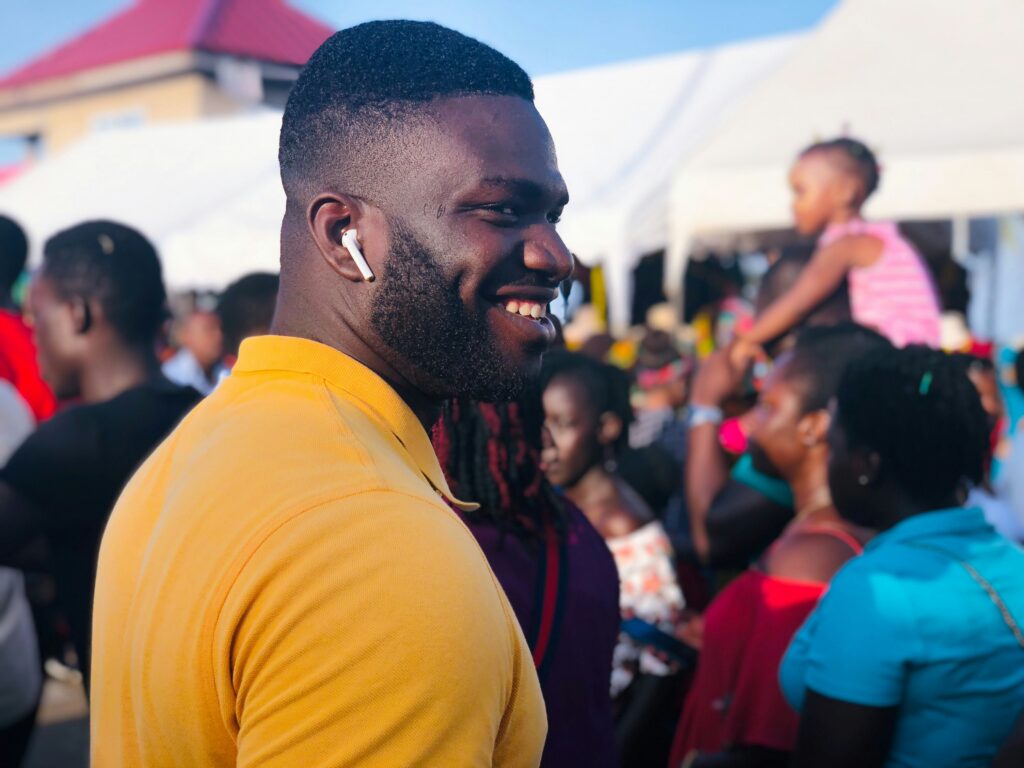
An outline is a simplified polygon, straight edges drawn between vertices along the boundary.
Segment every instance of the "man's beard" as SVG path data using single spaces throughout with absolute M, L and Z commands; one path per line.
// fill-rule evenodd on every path
M 490 402 L 516 399 L 530 380 L 526 371 L 510 363 L 502 356 L 484 313 L 473 314 L 464 304 L 456 286 L 445 277 L 438 255 L 406 229 L 396 224 L 393 231 L 393 246 L 371 308 L 371 323 L 405 374 L 427 395 L 437 398 L 460 396 Z

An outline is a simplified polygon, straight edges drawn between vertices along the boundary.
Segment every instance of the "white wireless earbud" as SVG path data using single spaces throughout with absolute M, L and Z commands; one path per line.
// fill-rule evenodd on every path
M 364 280 L 369 283 L 375 281 L 375 276 L 364 256 L 361 251 L 357 237 L 357 233 L 355 229 L 348 229 L 342 236 L 342 246 L 347 249 L 350 255 L 357 266 Z

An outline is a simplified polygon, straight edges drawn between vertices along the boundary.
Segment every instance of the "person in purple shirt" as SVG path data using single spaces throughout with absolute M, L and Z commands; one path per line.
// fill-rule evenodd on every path
M 579 510 L 556 493 L 539 469 L 541 419 L 531 406 L 523 403 L 489 404 L 460 400 L 447 403 L 433 431 L 433 442 L 450 487 L 457 497 L 480 504 L 479 511 L 461 514 L 480 545 L 513 607 L 533 654 L 546 705 L 549 729 L 541 766 L 585 765 L 594 768 L 611 768 L 617 764 L 610 686 L 613 651 L 619 631 L 619 586 L 616 565 L 604 541 Z

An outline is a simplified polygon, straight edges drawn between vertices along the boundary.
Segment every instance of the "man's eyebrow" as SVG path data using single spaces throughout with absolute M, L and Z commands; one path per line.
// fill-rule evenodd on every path
M 481 186 L 497 187 L 519 195 L 525 198 L 533 200 L 540 200 L 550 197 L 556 198 L 555 206 L 565 206 L 569 200 L 569 195 L 564 185 L 560 183 L 556 186 L 547 187 L 530 179 L 497 176 L 486 178 L 481 181 Z

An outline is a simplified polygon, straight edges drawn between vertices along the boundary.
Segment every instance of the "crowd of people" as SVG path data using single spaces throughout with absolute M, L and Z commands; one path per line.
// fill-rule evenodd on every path
M 116 221 L 86 221 L 50 236 L 24 290 L 28 241 L 16 221 L 0 218 L 0 766 L 20 764 L 34 729 L 47 659 L 80 672 L 90 700 L 92 765 L 401 766 L 968 766 L 1024 764 L 1024 434 L 1007 417 L 993 358 L 940 349 L 941 300 L 924 260 L 894 224 L 867 221 L 860 211 L 882 178 L 868 146 L 848 137 L 812 144 L 795 159 L 790 179 L 796 230 L 816 241 L 811 253 L 781 252 L 761 279 L 749 322 L 723 321 L 704 345 L 671 313 L 635 334 L 635 353 L 624 363 L 613 344 L 565 330 L 548 312 L 574 262 L 555 227 L 568 197 L 526 73 L 492 48 L 432 23 L 376 21 L 337 33 L 316 52 L 293 88 L 283 119 L 280 159 L 286 198 L 280 274 L 247 274 L 218 294 L 166 295 L 158 252 L 144 234 Z M 1024 388 L 1024 353 L 1016 353 L 1016 381 Z

